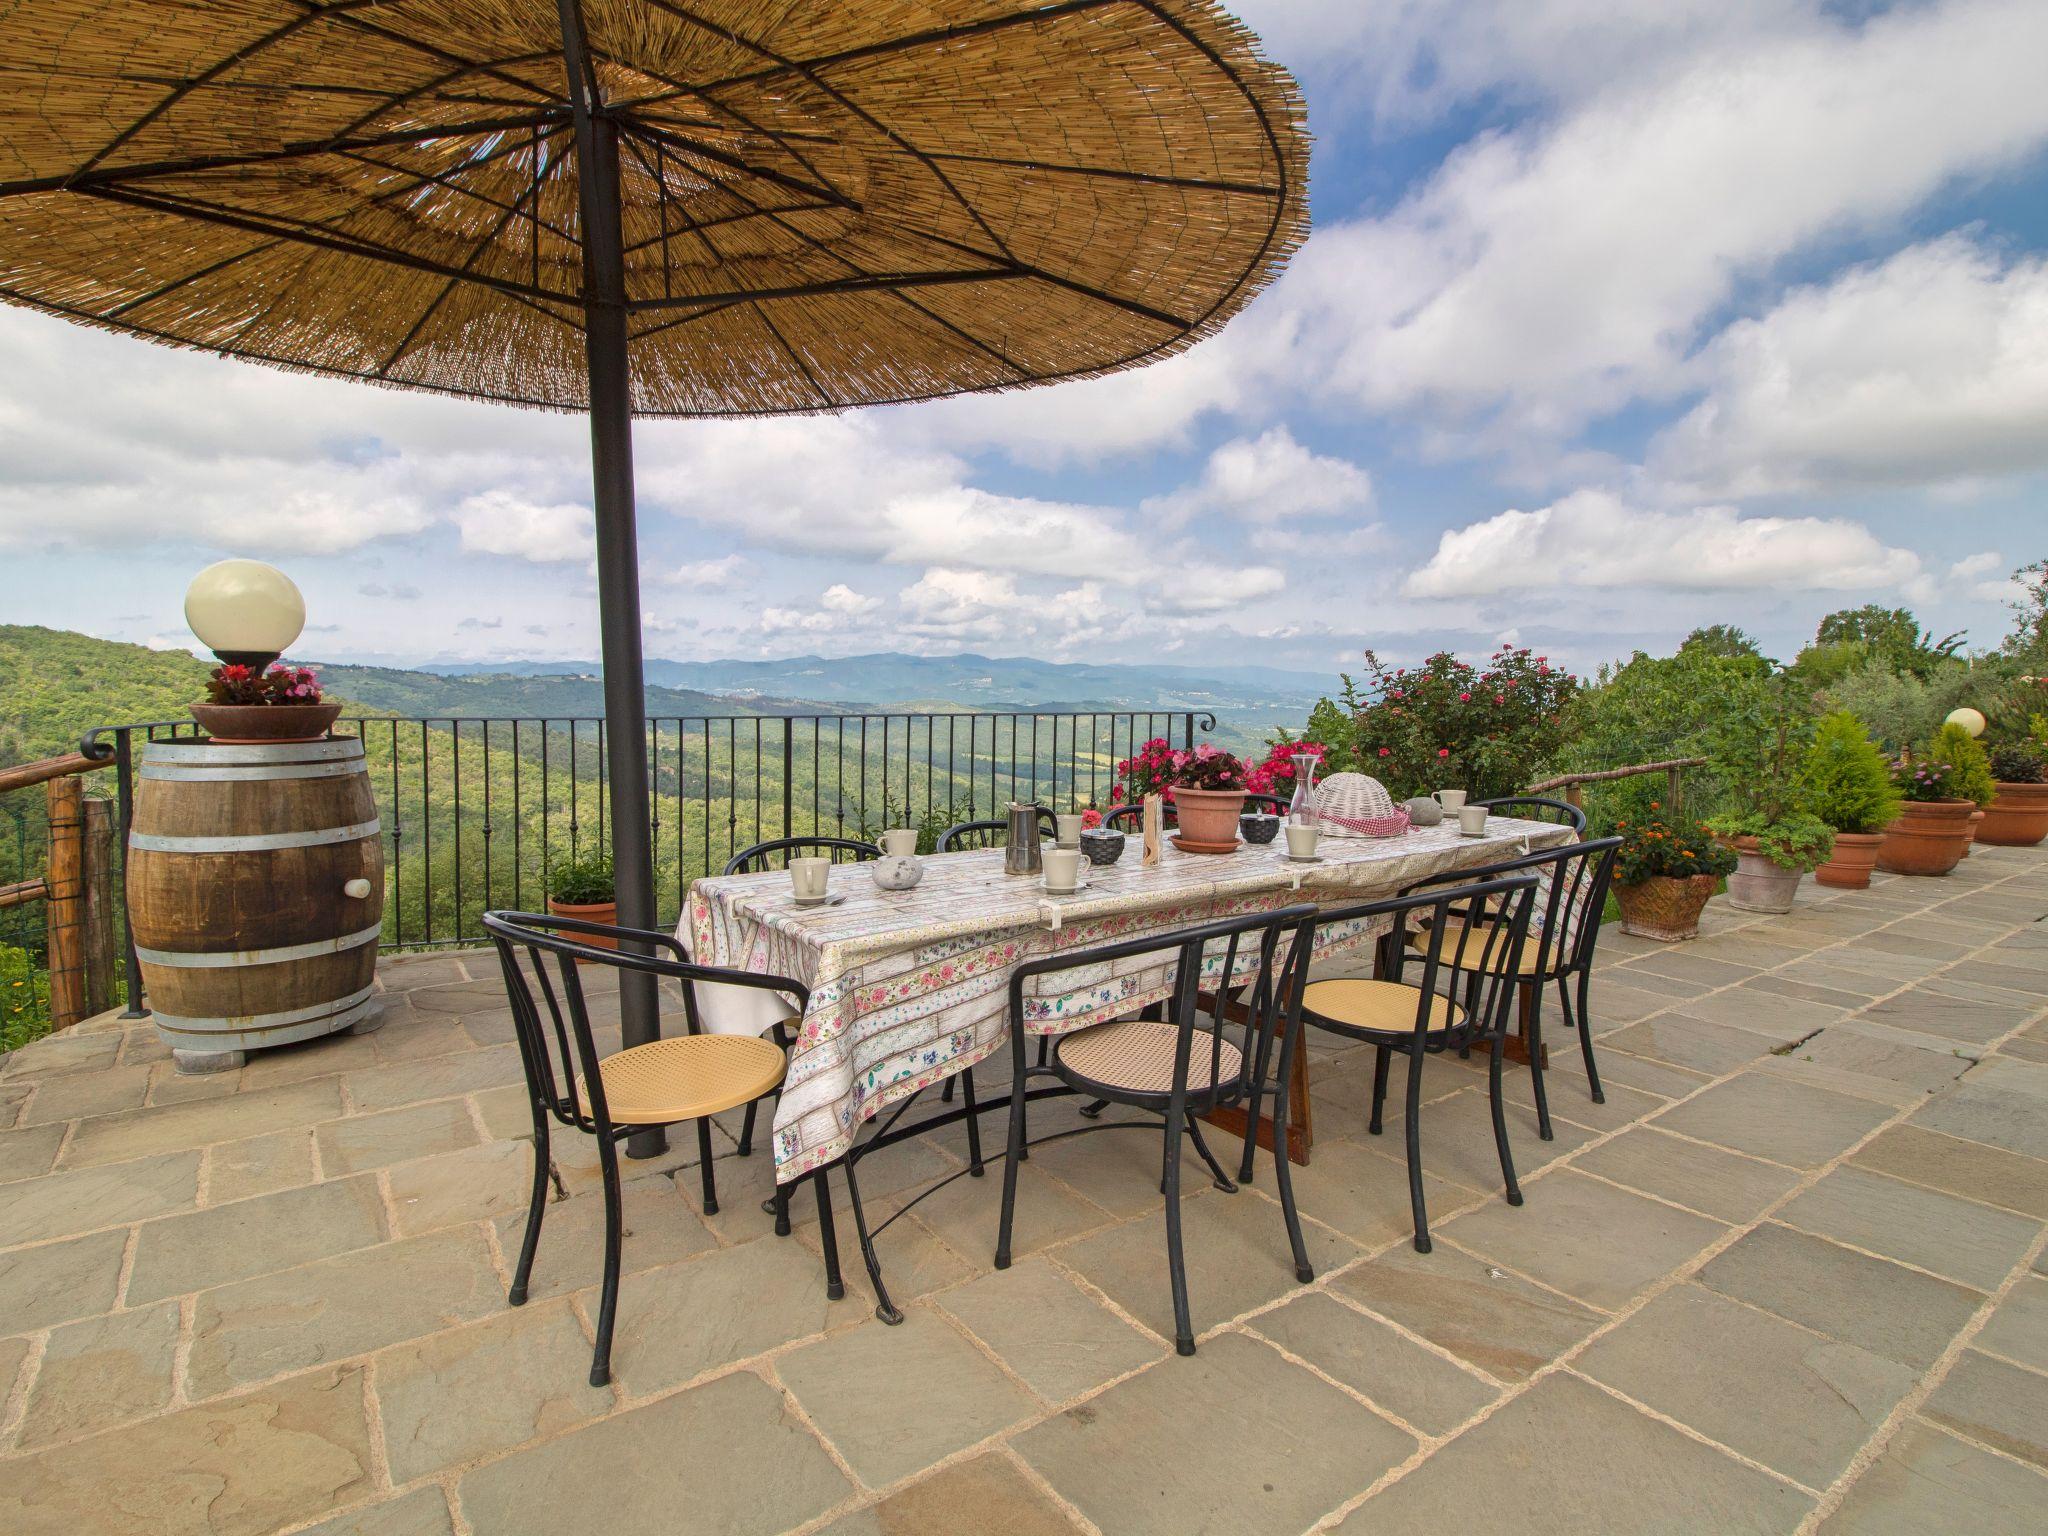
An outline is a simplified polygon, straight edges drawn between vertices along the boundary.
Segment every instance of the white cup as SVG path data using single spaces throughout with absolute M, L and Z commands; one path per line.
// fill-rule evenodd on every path
M 884 853 L 893 857 L 915 856 L 917 850 L 918 832 L 914 829 L 889 829 L 881 833 L 880 840 Z
M 1466 804 L 1468 796 L 1467 791 L 1461 789 L 1455 790 L 1447 790 L 1436 791 L 1433 796 L 1446 812 L 1459 813 Z
M 1477 836 L 1484 833 L 1488 817 L 1488 810 L 1486 806 L 1468 805 L 1459 809 L 1458 814 L 1459 827 L 1462 835 Z
M 820 900 L 827 895 L 830 860 L 823 857 L 798 857 L 790 860 L 788 866 L 794 896 L 799 900 L 809 901 Z
M 1080 836 L 1082 829 L 1082 816 L 1078 813 L 1060 814 L 1055 815 L 1056 833 L 1056 847 L 1063 849 L 1078 849 L 1080 844 Z
M 1308 858 L 1314 856 L 1320 836 L 1320 828 L 1313 826 L 1290 822 L 1284 826 L 1288 854 L 1295 858 Z
M 1047 890 L 1060 893 L 1071 892 L 1077 888 L 1082 855 L 1078 851 L 1055 846 L 1042 852 L 1044 883 Z

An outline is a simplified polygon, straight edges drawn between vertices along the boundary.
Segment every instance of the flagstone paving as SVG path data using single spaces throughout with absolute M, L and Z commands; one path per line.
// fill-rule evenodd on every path
M 879 1241 L 905 1325 L 879 1324 L 839 1191 L 846 1300 L 825 1299 L 815 1198 L 805 1189 L 780 1240 L 761 1211 L 769 1160 L 737 1157 L 735 1115 L 712 1130 L 721 1209 L 706 1217 L 695 1135 L 627 1168 L 625 1266 L 612 1386 L 587 1385 L 603 1207 L 590 1145 L 558 1133 L 549 1207 L 527 1307 L 504 1302 L 531 1176 L 531 1124 L 494 961 L 481 951 L 385 959 L 381 1030 L 259 1055 L 237 1074 L 179 1078 L 149 1026 L 106 1016 L 0 1059 L 0 1531 L 12 1536 L 517 1536 L 598 1522 L 714 1536 L 1105 1536 L 1464 1530 L 1874 1533 L 2048 1531 L 2048 850 L 1983 849 L 1943 880 L 1880 879 L 1865 894 L 1806 890 L 1781 918 L 1710 907 L 1701 939 L 1672 948 L 1605 930 L 1590 1003 L 1607 1102 L 1593 1105 L 1575 1046 L 1552 1031 L 1554 1140 L 1538 1140 L 1525 1072 L 1511 1070 L 1509 1124 L 1526 1204 L 1504 1203 L 1479 1061 L 1429 1060 L 1420 1115 L 1434 1251 L 1412 1249 L 1399 1108 L 1368 1136 L 1369 1053 L 1312 1041 L 1315 1157 L 1296 1177 L 1316 1280 L 1295 1280 L 1267 1163 L 1250 1189 L 1221 1192 L 1191 1160 L 1185 1226 L 1197 1356 L 1173 1352 L 1155 1143 L 1131 1133 L 1045 1145 L 1022 1171 L 1013 1268 L 992 1269 L 999 1179 L 960 1179 L 900 1216 Z M 861 1179 L 878 1218 L 963 1164 L 961 1138 L 943 1135 L 877 1155 Z M 589 972 L 602 1046 L 617 1045 L 616 1003 Z M 1033 1130 L 1084 1123 L 1048 1104 Z

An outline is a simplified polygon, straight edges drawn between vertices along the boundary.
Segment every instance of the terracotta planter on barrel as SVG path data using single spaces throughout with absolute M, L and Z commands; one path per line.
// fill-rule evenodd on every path
M 1976 841 L 1997 846 L 2025 847 L 2040 844 L 2048 835 L 2048 783 L 2012 783 L 2000 782 L 1994 799 L 1984 812 L 1975 834 Z
M 1247 797 L 1243 790 L 1207 790 L 1176 787 L 1174 791 L 1174 803 L 1178 826 L 1176 845 L 1184 851 L 1225 854 L 1234 852 L 1238 845 L 1238 823 Z
M 1884 838 L 1884 833 L 1850 833 L 1837 831 L 1831 859 L 1814 870 L 1815 883 L 1837 889 L 1859 890 L 1868 888 L 1879 848 Z
M 323 738 L 341 712 L 342 704 L 338 703 L 229 705 L 198 703 L 188 706 L 189 712 L 213 741 L 222 744 L 253 744 L 315 741 Z
M 1728 877 L 1727 892 L 1730 905 L 1744 911 L 1777 914 L 1791 911 L 1804 871 L 1786 869 L 1761 852 L 1759 840 L 1753 837 L 1740 837 L 1727 841 L 1737 854 L 1737 870 Z
M 1907 801 L 1899 818 L 1884 832 L 1876 860 L 1877 869 L 1890 873 L 1919 876 L 1947 875 L 1963 857 L 1975 804 L 1969 800 Z
M 1635 885 L 1613 887 L 1622 915 L 1622 927 L 1625 932 L 1665 942 L 1674 942 L 1697 937 L 1701 910 L 1714 893 L 1717 879 L 1710 874 L 1686 877 L 1654 876 Z

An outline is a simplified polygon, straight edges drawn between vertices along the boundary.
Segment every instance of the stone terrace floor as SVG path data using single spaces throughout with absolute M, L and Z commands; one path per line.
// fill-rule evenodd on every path
M 874 1322 L 846 1221 L 847 1301 L 824 1301 L 812 1218 L 778 1241 L 758 1209 L 769 1166 L 720 1135 L 723 1212 L 700 1217 L 690 1135 L 662 1162 L 633 1164 L 615 1385 L 585 1386 L 600 1216 L 588 1142 L 558 1135 L 558 1178 L 529 1306 L 504 1303 L 529 1173 L 528 1122 L 506 1007 L 486 954 L 390 960 L 382 1031 L 271 1053 L 224 1077 L 178 1078 L 148 1029 L 105 1019 L 18 1052 L 0 1070 L 0 1345 L 0 1531 L 30 1533 L 556 1533 L 604 1524 L 690 1533 L 1062 1533 L 1590 1531 L 2042 1532 L 2048 1513 L 2048 853 L 1985 849 L 1945 880 L 1891 880 L 1764 919 L 1713 909 L 1701 941 L 1665 948 L 1607 931 L 1592 997 L 1609 1102 L 1593 1106 L 1567 1040 L 1551 1080 L 1558 1136 L 1541 1144 L 1515 1071 L 1513 1128 L 1528 1204 L 1501 1201 L 1480 1080 L 1469 1066 L 1432 1060 L 1422 1123 L 1437 1245 L 1427 1258 L 1410 1248 L 1399 1120 L 1364 1134 L 1369 1056 L 1317 1049 L 1315 1161 L 1297 1180 L 1319 1278 L 1294 1284 L 1268 1166 L 1237 1196 L 1190 1179 L 1188 1246 L 1200 1355 L 1172 1355 L 1153 1141 L 1135 1134 L 1076 1138 L 1035 1152 L 1022 1185 L 1017 1266 L 991 1271 L 997 1181 L 958 1180 L 888 1232 L 883 1249 L 905 1326 Z M 958 1165 L 952 1139 L 872 1159 L 871 1199 Z

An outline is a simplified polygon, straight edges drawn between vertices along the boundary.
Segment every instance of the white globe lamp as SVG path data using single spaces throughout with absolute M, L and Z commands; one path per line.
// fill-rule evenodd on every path
M 1960 726 L 1973 738 L 1981 736 L 1987 727 L 1986 717 L 1977 709 L 1965 706 L 1953 710 L 1946 718 L 1946 723 Z
M 262 671 L 295 642 L 303 630 L 306 616 L 303 596 L 290 578 L 272 565 L 248 559 L 228 559 L 206 567 L 194 577 L 185 594 L 184 611 L 190 629 L 223 663 L 240 664 Z

